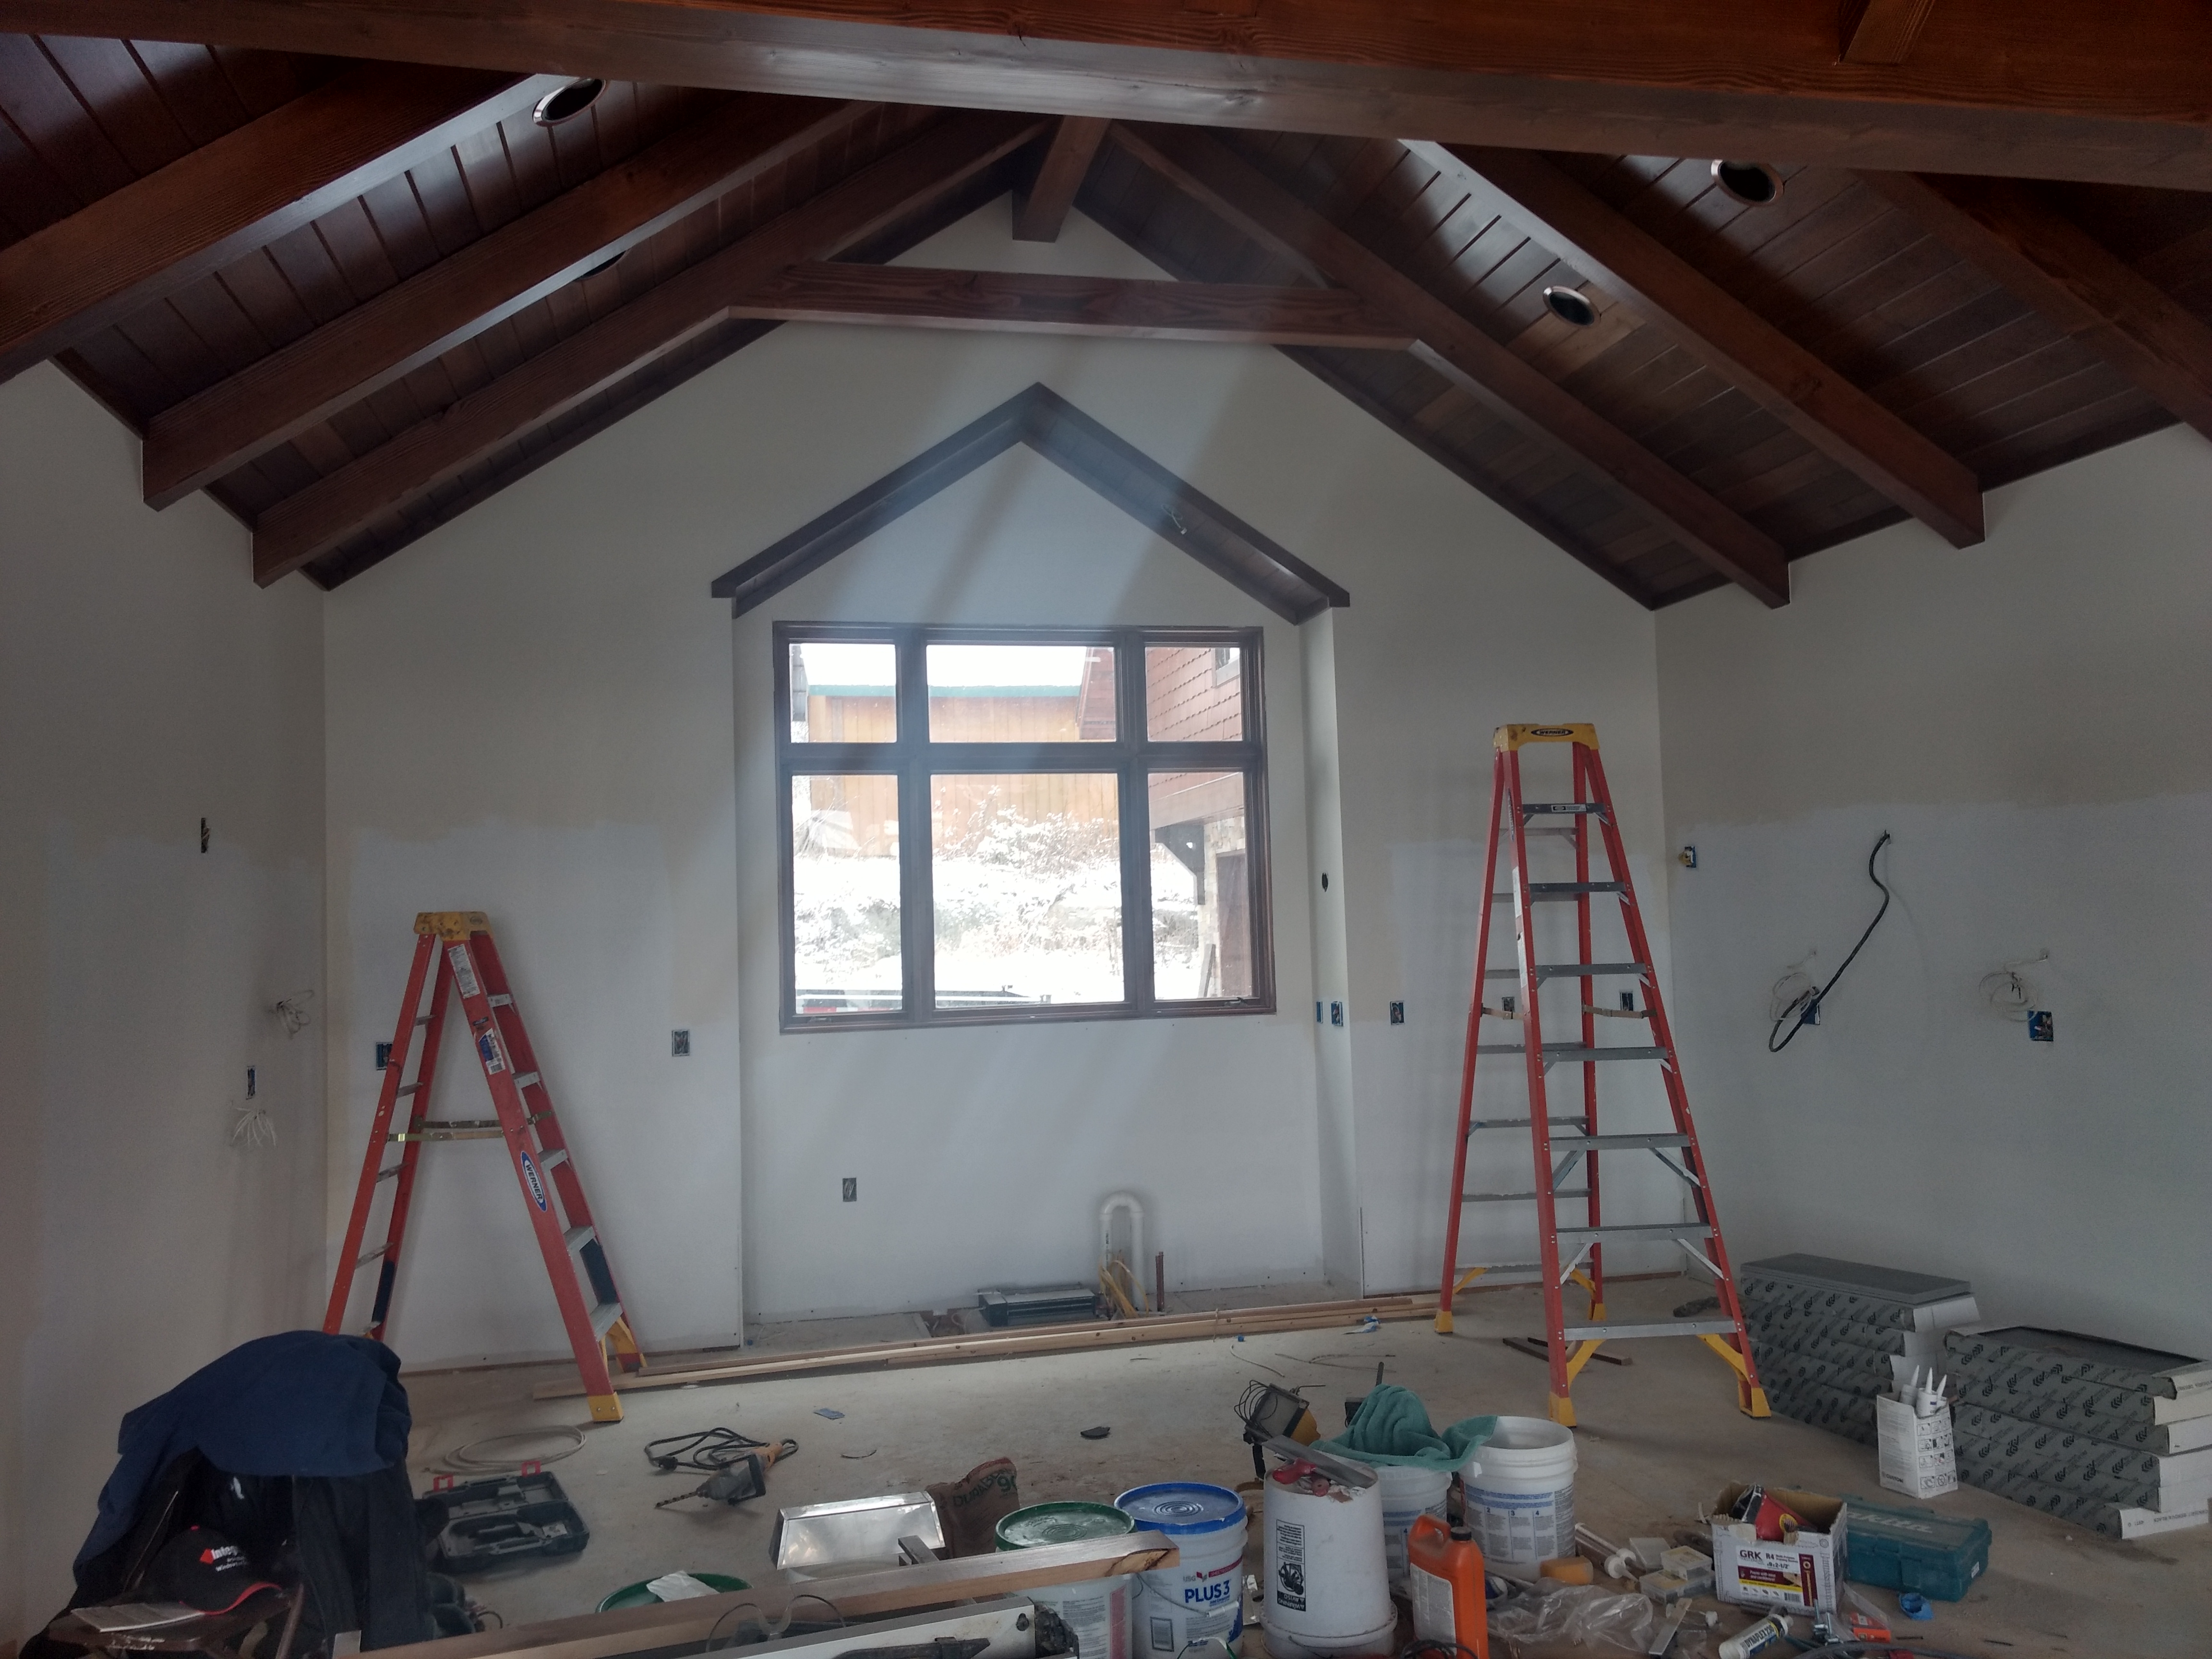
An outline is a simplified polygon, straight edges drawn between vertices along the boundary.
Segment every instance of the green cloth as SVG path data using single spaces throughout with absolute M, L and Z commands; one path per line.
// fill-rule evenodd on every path
M 1471 1453 L 1494 1434 L 1498 1419 L 1488 1415 L 1467 1418 L 1437 1432 L 1419 1395 L 1399 1385 L 1382 1384 L 1368 1392 L 1350 1425 L 1340 1437 L 1318 1443 L 1317 1449 L 1367 1463 L 1421 1467 L 1439 1471 L 1458 1470 Z

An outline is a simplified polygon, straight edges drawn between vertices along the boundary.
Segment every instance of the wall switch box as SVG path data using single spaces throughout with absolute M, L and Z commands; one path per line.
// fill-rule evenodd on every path
M 1395 1025 L 1402 1025 L 1405 1022 L 1405 1003 L 1401 1000 L 1394 1000 L 1389 1005 L 1389 1023 Z
M 1331 1001 L 1329 1005 L 1330 1023 L 1333 1026 L 1340 1027 L 1344 1024 L 1344 1006 L 1340 1001 Z
M 2028 1012 L 2027 1026 L 2030 1041 L 2051 1043 L 2055 1041 L 2054 1016 L 2051 1011 L 2033 1010 Z
M 842 1179 L 842 1202 L 857 1202 L 857 1177 L 848 1176 Z
M 377 1042 L 374 1045 L 374 1068 L 380 1072 L 390 1068 L 393 1044 L 388 1042 Z
M 1681 848 L 1678 855 L 1679 861 L 1684 867 L 1694 869 L 1698 866 L 1698 852 L 1695 845 L 1686 845 Z
M 690 1054 L 690 1033 L 688 1029 L 672 1030 L 671 1034 L 672 1042 L 671 1053 L 673 1057 L 688 1057 Z

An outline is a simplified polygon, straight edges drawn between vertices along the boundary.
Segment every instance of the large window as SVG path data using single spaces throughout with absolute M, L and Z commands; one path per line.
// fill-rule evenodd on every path
M 787 1030 L 1273 1010 L 1259 631 L 1220 629 L 1002 630 L 781 624 L 775 630 L 784 956 L 782 1021 Z

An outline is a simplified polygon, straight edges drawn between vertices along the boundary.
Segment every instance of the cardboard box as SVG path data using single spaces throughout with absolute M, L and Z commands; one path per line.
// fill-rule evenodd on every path
M 1953 1492 L 1958 1487 L 1952 1416 L 1948 1405 L 1929 1418 L 1918 1418 L 1911 1405 L 1887 1395 L 1875 1398 L 1880 1484 L 1886 1489 L 1917 1499 Z
M 1842 1500 L 1823 1495 L 1771 1486 L 1765 1489 L 1804 1523 L 1793 1543 L 1775 1543 L 1740 1536 L 1728 1514 L 1748 1487 L 1740 1483 L 1725 1487 L 1716 1501 L 1711 1519 L 1716 1596 L 1735 1604 L 1804 1613 L 1836 1610 L 1846 1547 L 1848 1507 Z

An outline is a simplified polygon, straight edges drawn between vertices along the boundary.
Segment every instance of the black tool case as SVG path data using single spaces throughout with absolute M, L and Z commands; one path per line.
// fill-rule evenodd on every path
M 437 1491 L 418 1500 L 418 1516 L 433 1540 L 431 1565 L 435 1571 L 460 1577 L 506 1567 L 562 1559 L 580 1553 L 589 1542 L 589 1529 L 553 1474 L 541 1472 L 483 1480 Z

